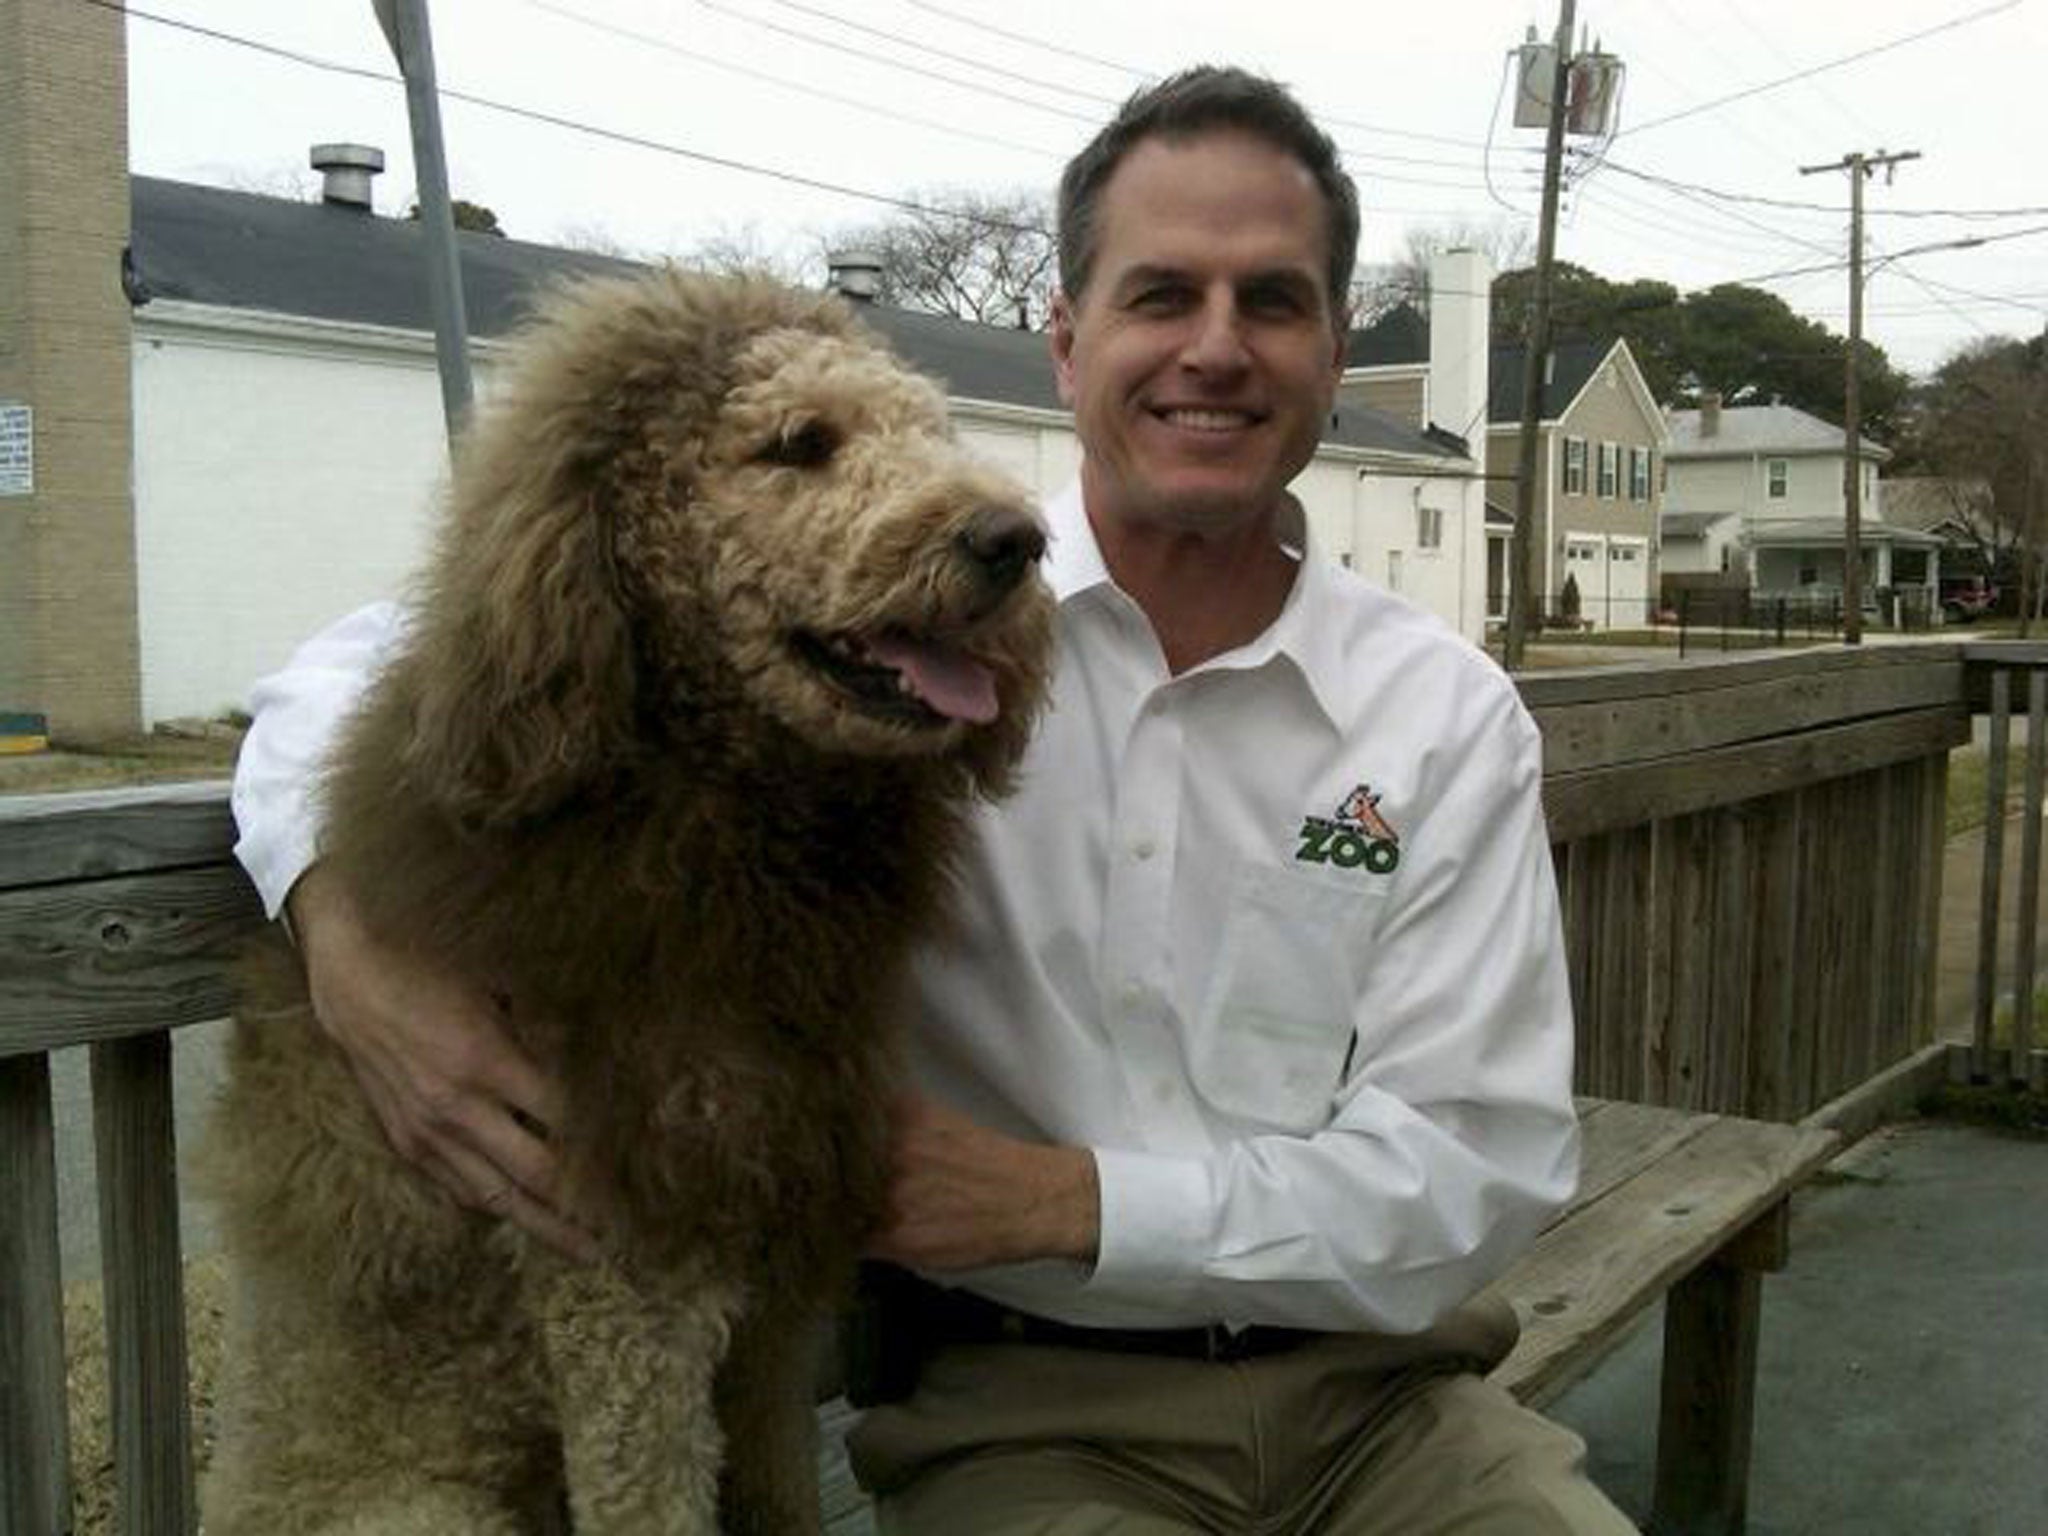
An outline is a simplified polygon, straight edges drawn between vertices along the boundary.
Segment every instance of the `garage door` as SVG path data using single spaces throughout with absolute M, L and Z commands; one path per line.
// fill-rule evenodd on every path
M 1645 626 L 1649 617 L 1648 540 L 1610 537 L 1607 543 L 1607 601 L 1603 611 L 1595 616 L 1604 627 L 1635 628 Z

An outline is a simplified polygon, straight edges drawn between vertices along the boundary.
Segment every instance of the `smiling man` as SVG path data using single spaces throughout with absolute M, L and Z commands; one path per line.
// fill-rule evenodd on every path
M 1572 1192 L 1571 1013 L 1541 801 L 1540 741 L 1510 682 L 1441 624 L 1318 556 L 1287 486 L 1313 455 L 1339 376 L 1359 210 L 1332 143 L 1280 86 L 1233 69 L 1201 68 L 1139 93 L 1067 168 L 1052 359 L 1084 450 L 1079 482 L 1050 505 L 1047 575 L 1059 600 L 1056 693 L 1012 799 L 986 812 L 960 881 L 958 921 L 921 956 L 907 1008 L 916 1087 L 899 1114 L 891 1217 L 872 1242 L 880 1352 L 850 1449 L 888 1533 L 1105 1532 L 1621 1532 L 1633 1529 L 1583 1476 L 1581 1445 L 1483 1380 L 1516 1337 L 1512 1314 L 1478 1296 Z M 274 909 L 292 892 L 323 1023 L 352 1056 L 392 1138 L 453 1191 L 561 1243 L 575 1238 L 549 1206 L 548 1089 L 496 1036 L 488 1001 L 364 946 L 314 870 L 305 793 L 330 731 L 377 657 L 388 616 L 336 631 L 265 687 L 236 783 L 245 859 Z

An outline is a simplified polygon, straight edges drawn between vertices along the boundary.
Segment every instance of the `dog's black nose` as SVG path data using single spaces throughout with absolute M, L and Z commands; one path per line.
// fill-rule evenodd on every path
M 1045 532 L 1035 517 L 1015 507 L 986 507 L 977 512 L 957 536 L 957 544 L 991 586 L 1006 591 L 1017 584 L 1045 551 Z

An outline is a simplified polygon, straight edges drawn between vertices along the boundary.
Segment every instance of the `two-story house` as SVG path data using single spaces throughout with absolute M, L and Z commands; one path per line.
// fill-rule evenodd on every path
M 1551 351 L 1541 393 L 1531 570 L 1536 609 L 1549 620 L 1576 618 L 1594 629 L 1640 627 L 1653 619 L 1658 591 L 1661 468 L 1667 440 L 1664 419 L 1625 340 L 1559 342 Z M 1515 514 L 1526 347 L 1492 348 L 1485 462 L 1488 475 L 1489 613 L 1504 618 L 1508 545 Z
M 1838 598 L 1844 587 L 1848 456 L 1843 429 L 1788 404 L 1726 406 L 1711 392 L 1696 410 L 1671 411 L 1663 530 L 1664 570 L 1673 574 L 1718 573 L 1762 601 L 1781 597 Z M 1879 469 L 1890 457 L 1889 449 L 1859 437 L 1856 472 L 1861 476 L 1859 528 L 1864 591 L 1883 612 L 1891 594 L 1934 590 L 1939 578 L 1939 537 L 1885 522 Z

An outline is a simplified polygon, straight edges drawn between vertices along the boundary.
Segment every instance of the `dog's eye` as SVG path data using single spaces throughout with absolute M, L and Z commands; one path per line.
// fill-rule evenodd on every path
M 788 425 L 759 449 L 756 455 L 756 461 L 781 467 L 812 468 L 822 466 L 830 460 L 839 446 L 839 434 L 828 422 L 813 418 Z

